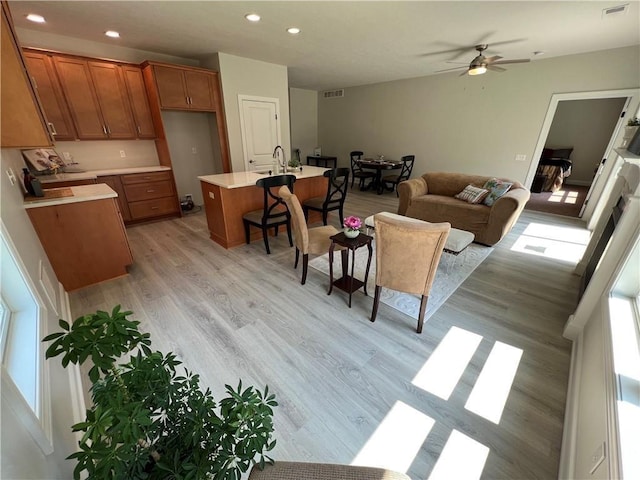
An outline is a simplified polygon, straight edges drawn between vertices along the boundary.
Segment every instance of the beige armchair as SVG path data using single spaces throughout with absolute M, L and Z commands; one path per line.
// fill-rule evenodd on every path
M 256 467 L 253 468 L 249 476 L 249 480 L 410 480 L 407 475 L 397 472 L 378 468 L 344 465 L 316 463 L 294 462 L 277 461 L 272 465 L 268 465 L 262 470 Z
M 449 223 L 431 223 L 390 213 L 385 212 L 374 215 L 374 221 L 376 236 L 376 284 L 371 323 L 376 320 L 382 286 L 394 290 L 422 296 L 416 333 L 422 332 L 428 298 L 445 244 L 451 228 Z
M 331 242 L 330 237 L 338 233 L 338 230 L 332 226 L 322 226 L 308 229 L 302 207 L 296 195 L 292 193 L 287 186 L 282 186 L 278 193 L 279 197 L 283 199 L 286 204 L 291 216 L 291 222 L 296 250 L 294 268 L 297 268 L 299 260 L 300 253 L 302 253 L 303 263 L 303 270 L 301 284 L 305 284 L 307 275 L 309 254 L 321 255 L 328 252 Z M 346 266 L 346 251 L 341 247 L 337 248 L 342 250 L 342 259 L 343 271 Z

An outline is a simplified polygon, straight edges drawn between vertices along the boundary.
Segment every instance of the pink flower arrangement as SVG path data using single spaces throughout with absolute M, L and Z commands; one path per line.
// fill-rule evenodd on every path
M 352 231 L 359 231 L 362 225 L 362 221 L 359 217 L 353 216 L 348 216 L 348 217 L 344 219 L 343 225 L 347 230 Z

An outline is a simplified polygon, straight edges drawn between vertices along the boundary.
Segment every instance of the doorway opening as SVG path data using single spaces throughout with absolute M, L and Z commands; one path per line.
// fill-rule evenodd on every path
M 532 197 L 526 208 L 555 214 L 580 217 L 590 224 L 600 198 L 607 192 L 606 185 L 612 171 L 606 163 L 607 157 L 616 156 L 613 150 L 621 142 L 625 123 L 638 106 L 640 90 L 634 89 L 594 92 L 581 92 L 562 94 L 554 94 L 551 99 L 529 170 L 526 184 L 531 185 Z M 545 171 L 550 172 L 558 178 L 547 179 L 546 185 L 555 184 L 551 191 L 534 192 L 541 181 L 540 175 L 539 162 L 550 151 L 565 151 L 556 164 L 557 168 Z M 566 154 L 566 150 L 570 150 L 570 156 Z M 553 160 L 547 163 L 555 165 Z

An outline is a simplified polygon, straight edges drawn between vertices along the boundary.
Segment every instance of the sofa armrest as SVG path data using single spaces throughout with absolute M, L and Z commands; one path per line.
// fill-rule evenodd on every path
M 402 182 L 398 184 L 397 188 L 399 196 L 399 200 L 398 215 L 405 215 L 408 208 L 411 203 L 411 199 L 418 196 L 428 194 L 428 189 L 427 182 L 423 177 L 419 177 Z
M 498 242 L 512 227 L 518 219 L 523 209 L 530 197 L 530 191 L 525 188 L 517 188 L 509 191 L 495 202 L 491 208 L 488 223 L 486 230 L 489 238 L 486 238 L 484 243 L 492 245 Z

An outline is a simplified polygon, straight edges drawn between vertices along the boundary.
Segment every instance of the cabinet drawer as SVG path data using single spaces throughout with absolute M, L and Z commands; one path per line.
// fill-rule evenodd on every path
M 172 214 L 177 212 L 177 203 L 175 198 L 170 197 L 156 199 L 129 203 L 129 209 L 133 220 L 148 218 Z
M 163 180 L 171 180 L 171 171 L 160 171 L 158 172 L 152 172 L 136 174 L 132 174 L 122 175 L 122 181 L 124 185 L 137 184 L 135 183 L 153 182 Z
M 125 184 L 124 188 L 126 196 L 128 202 L 133 202 L 171 196 L 173 195 L 173 191 L 171 183 L 168 179 L 164 181 L 152 182 L 129 185 Z

